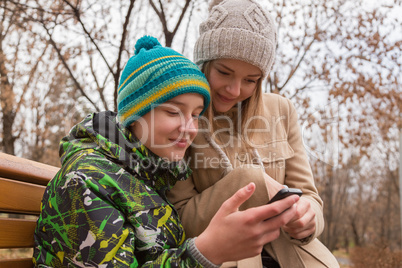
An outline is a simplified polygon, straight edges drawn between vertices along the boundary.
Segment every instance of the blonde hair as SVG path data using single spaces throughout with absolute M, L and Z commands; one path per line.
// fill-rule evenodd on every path
M 249 141 L 253 141 L 254 132 L 248 135 L 247 129 L 261 129 L 266 125 L 263 125 L 261 120 L 257 120 L 262 117 L 264 113 L 264 108 L 262 98 L 262 82 L 263 78 L 260 78 L 257 82 L 255 92 L 247 99 L 241 102 L 241 122 L 240 129 L 241 133 L 234 133 L 239 134 L 242 141 L 242 143 L 248 147 L 252 147 Z M 212 133 L 219 128 L 219 125 L 214 118 L 216 115 L 216 111 L 215 113 L 212 97 L 210 104 L 204 115 L 208 120 L 210 124 L 210 129 Z M 203 63 L 202 71 L 205 75 L 208 81 L 209 77 L 211 68 L 211 61 Z M 235 127 L 234 128 L 237 132 L 239 122 L 234 122 Z M 253 121 L 249 122 L 250 119 L 258 119 Z M 247 140 L 245 138 L 245 133 L 247 133 Z M 219 137 L 218 138 L 218 142 L 220 142 Z

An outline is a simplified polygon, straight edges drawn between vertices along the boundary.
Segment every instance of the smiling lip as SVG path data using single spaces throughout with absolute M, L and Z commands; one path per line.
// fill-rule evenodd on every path
M 179 139 L 181 140 L 174 139 L 170 139 L 174 144 L 175 145 L 180 148 L 186 148 L 188 144 L 188 143 L 187 139 Z
M 230 99 L 232 98 L 227 98 L 219 94 L 217 94 L 221 101 L 227 103 L 233 102 L 235 99 L 235 98 Z

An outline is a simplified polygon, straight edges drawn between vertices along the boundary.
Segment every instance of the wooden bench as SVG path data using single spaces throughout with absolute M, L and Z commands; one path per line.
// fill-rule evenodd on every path
M 54 176 L 58 172 L 59 168 L 6 154 L 0 152 L 0 249 L 33 248 L 34 244 L 34 240 L 33 235 L 36 224 L 36 219 L 39 214 L 41 201 L 46 185 Z M 20 258 L 0 259 L 0 268 L 7 267 L 33 267 L 32 258 Z M 9 217 L 2 212 L 11 215 L 23 215 L 25 216 Z

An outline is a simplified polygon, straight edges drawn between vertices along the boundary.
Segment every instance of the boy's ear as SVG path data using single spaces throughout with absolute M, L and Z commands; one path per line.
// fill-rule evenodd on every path
M 129 125 L 129 128 L 130 132 L 134 132 L 133 131 L 135 124 L 135 120 L 133 123 Z

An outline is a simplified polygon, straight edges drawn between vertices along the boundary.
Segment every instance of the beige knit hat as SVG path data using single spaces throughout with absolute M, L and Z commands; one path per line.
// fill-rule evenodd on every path
M 202 66 L 204 62 L 216 59 L 225 58 L 237 59 L 244 61 L 260 68 L 264 78 L 268 75 L 274 61 L 277 38 L 276 29 L 273 19 L 255 0 L 227 0 L 221 1 L 217 0 L 213 0 L 210 5 L 210 13 L 208 18 L 200 26 L 200 36 L 195 44 L 194 53 L 194 60 L 197 65 Z

